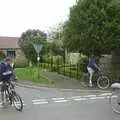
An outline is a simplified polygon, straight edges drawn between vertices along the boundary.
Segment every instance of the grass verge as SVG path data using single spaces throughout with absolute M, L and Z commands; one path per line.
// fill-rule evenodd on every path
M 39 73 L 39 80 L 38 77 L 38 68 L 36 67 L 31 67 L 33 68 L 27 67 L 25 68 L 17 68 L 14 70 L 15 74 L 16 75 L 18 79 L 24 80 L 28 80 L 36 83 L 47 84 L 53 84 L 56 82 L 54 80 L 50 80 L 42 77 L 42 75 L 41 77 Z M 39 72 L 44 69 L 39 68 Z

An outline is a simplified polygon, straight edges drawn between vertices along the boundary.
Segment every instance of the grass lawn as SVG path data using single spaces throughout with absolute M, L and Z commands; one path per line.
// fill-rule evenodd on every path
M 28 80 L 36 83 L 47 84 L 53 84 L 56 82 L 53 80 L 51 80 L 44 78 L 43 77 L 39 75 L 39 80 L 38 77 L 38 68 L 36 67 L 31 67 L 33 68 L 27 67 L 25 68 L 17 68 L 13 71 L 15 71 L 15 75 L 16 75 L 18 79 L 24 80 Z M 39 72 L 40 71 L 44 69 L 39 68 Z

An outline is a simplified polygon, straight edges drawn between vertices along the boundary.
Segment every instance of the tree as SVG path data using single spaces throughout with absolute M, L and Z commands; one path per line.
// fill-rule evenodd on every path
M 52 29 L 49 35 L 49 39 L 52 40 L 51 45 L 51 47 L 53 54 L 58 55 L 63 55 L 64 53 L 63 39 L 63 24 L 64 23 L 60 24 L 55 28 Z
M 33 46 L 33 42 L 35 44 L 43 44 L 43 47 L 44 45 L 42 52 L 41 50 L 40 56 L 45 52 L 46 38 L 46 34 L 43 32 L 42 31 L 33 29 L 34 30 L 29 29 L 31 30 L 28 30 L 22 33 L 21 37 L 19 41 L 19 44 L 25 55 L 27 59 L 31 61 L 32 63 L 36 63 L 37 62 L 36 57 L 37 59 L 37 55 L 35 50 Z
M 98 55 L 109 53 L 111 53 L 111 51 L 118 51 L 120 48 L 120 1 L 118 0 L 79 0 L 70 10 L 70 14 L 69 19 L 64 27 L 64 43 L 67 48 L 71 51 L 77 51 L 83 53 L 87 55 L 93 54 Z

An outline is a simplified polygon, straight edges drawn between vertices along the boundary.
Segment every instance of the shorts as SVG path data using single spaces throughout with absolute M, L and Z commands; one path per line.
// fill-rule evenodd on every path
M 88 72 L 90 73 L 94 73 L 95 72 L 92 68 L 88 67 L 87 68 Z

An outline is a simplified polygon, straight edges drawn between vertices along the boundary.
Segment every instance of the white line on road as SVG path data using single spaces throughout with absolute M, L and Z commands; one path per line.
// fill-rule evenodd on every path
M 117 98 L 117 95 L 113 95 L 112 98 Z
M 48 104 L 47 100 L 46 102 L 34 102 L 33 104 L 37 105 L 38 104 Z
M 46 101 L 48 99 L 34 99 L 36 100 L 32 100 L 32 102 L 37 102 Z
M 107 99 L 110 99 L 110 96 L 106 96 Z
M 83 96 L 75 96 L 70 98 L 74 99 L 77 98 L 81 98 Z
M 105 97 L 92 97 L 88 99 L 94 100 L 99 99 L 105 99 Z
M 112 95 L 112 93 L 104 93 L 102 94 L 98 95 L 100 96 L 105 96 Z
M 66 98 L 52 98 L 52 100 L 64 100 Z
M 73 99 L 77 101 L 83 100 L 87 100 L 87 98 L 76 98 L 78 99 Z
M 86 96 L 82 96 L 85 97 L 96 97 L 96 95 L 88 95 Z
M 70 100 L 59 100 L 57 101 L 53 101 L 57 103 L 60 102 L 68 102 Z

